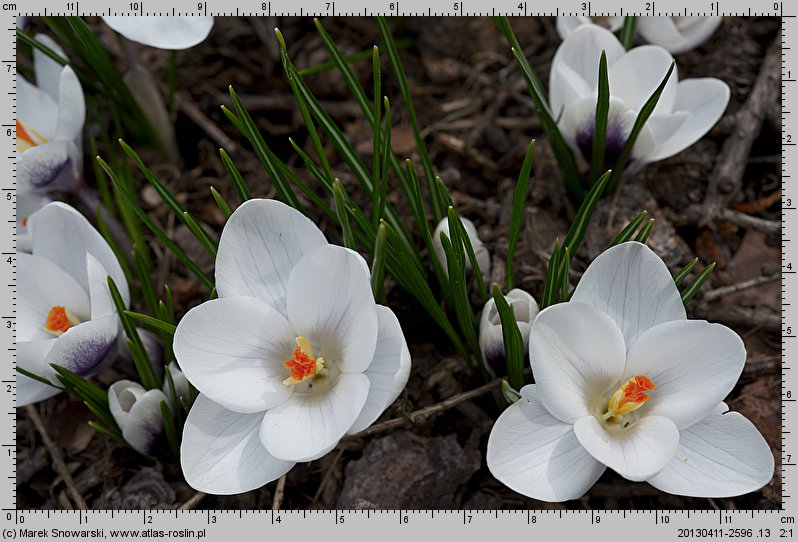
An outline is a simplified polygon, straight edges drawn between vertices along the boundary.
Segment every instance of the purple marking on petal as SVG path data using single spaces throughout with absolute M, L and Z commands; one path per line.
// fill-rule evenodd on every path
M 31 156 L 26 160 L 26 155 L 39 149 L 35 147 L 23 153 L 18 163 L 18 175 L 21 183 L 27 183 L 30 189 L 40 189 L 45 188 L 57 178 L 70 162 L 68 155 L 61 155 L 54 153 L 50 153 L 36 152 L 35 158 Z
M 59 365 L 81 376 L 87 376 L 105 359 L 117 338 L 106 339 L 94 337 L 88 338 L 75 344 L 71 351 L 72 355 L 55 361 Z
M 622 117 L 618 115 L 609 115 L 607 121 L 605 141 L 605 168 L 614 170 L 624 146 L 627 140 L 627 135 L 624 129 Z M 595 129 L 595 116 L 589 116 L 586 120 L 582 127 L 577 130 L 575 139 L 580 151 L 587 161 L 590 162 L 592 158 L 592 151 Z M 634 160 L 634 156 L 630 155 L 626 165 L 628 167 Z

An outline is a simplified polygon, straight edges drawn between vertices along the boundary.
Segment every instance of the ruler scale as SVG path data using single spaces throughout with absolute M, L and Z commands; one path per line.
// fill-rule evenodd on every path
M 3 103 L 4 171 L 0 182 L 6 219 L 0 236 L 1 264 L 0 312 L 3 360 L 0 372 L 2 387 L 0 414 L 2 486 L 0 493 L 3 539 L 68 538 L 78 540 L 153 538 L 200 540 L 264 539 L 271 535 L 303 538 L 318 536 L 342 538 L 367 532 L 386 540 L 404 540 L 409 537 L 460 536 L 476 539 L 499 535 L 556 536 L 567 540 L 588 537 L 600 540 L 616 537 L 623 532 L 645 537 L 645 541 L 710 539 L 787 540 L 798 534 L 798 509 L 793 494 L 798 452 L 796 428 L 798 389 L 793 362 L 798 355 L 798 298 L 798 193 L 789 181 L 798 173 L 798 147 L 793 139 L 793 108 L 798 108 L 798 65 L 794 49 L 798 44 L 798 6 L 782 2 L 731 0 L 630 1 L 626 0 L 541 2 L 504 0 L 490 2 L 442 0 L 270 0 L 148 0 L 113 2 L 105 0 L 21 0 L 0 3 L 1 26 L 0 55 L 3 67 L 0 76 Z M 709 15 L 782 17 L 782 352 L 782 446 L 781 450 L 782 508 L 777 510 L 624 510 L 422 511 L 301 511 L 227 511 L 223 510 L 89 511 L 16 510 L 16 414 L 15 410 L 16 252 L 15 150 L 16 146 L 16 15 L 122 15 L 309 16 L 460 16 L 655 15 L 672 16 Z

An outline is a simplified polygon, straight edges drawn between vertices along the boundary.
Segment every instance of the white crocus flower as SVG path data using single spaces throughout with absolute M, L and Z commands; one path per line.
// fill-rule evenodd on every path
M 121 268 L 109 245 L 81 214 L 66 204 L 55 202 L 47 205 L 30 217 L 28 227 L 31 231 L 31 254 L 17 252 L 18 302 L 17 325 L 17 363 L 22 369 L 60 385 L 50 364 L 60 365 L 79 375 L 86 376 L 95 371 L 111 351 L 118 333 L 118 317 L 108 289 L 107 276 L 113 278 L 126 304 L 129 300 L 128 286 Z M 59 394 L 58 389 L 19 374 L 17 378 L 17 406 L 24 406 Z
M 472 246 L 482 275 L 486 277 L 490 275 L 491 265 L 490 253 L 479 237 L 476 227 L 472 221 L 466 218 L 460 218 Z M 438 224 L 433 233 L 432 238 L 432 243 L 435 255 L 442 266 L 444 272 L 448 277 L 448 271 L 446 255 L 441 242 L 440 234 L 443 233 L 451 240 L 449 228 L 448 218 L 443 218 Z M 470 273 L 472 268 L 468 254 L 466 254 L 466 272 Z
M 625 144 L 640 110 L 659 85 L 673 62 L 671 54 L 661 47 L 652 45 L 637 47 L 627 52 L 612 32 L 595 25 L 584 25 L 573 32 L 559 47 L 553 59 L 549 86 L 551 106 L 564 139 L 574 149 L 590 160 L 593 145 L 600 55 L 606 51 L 610 94 L 606 134 L 606 154 L 608 167 L 613 167 Z M 679 81 L 675 67 L 654 110 L 641 131 L 633 148 L 628 165 L 634 170 L 640 169 L 643 165 L 675 155 L 694 143 L 710 130 L 722 115 L 729 101 L 729 87 L 722 81 L 712 78 L 696 78 Z
M 101 17 L 108 26 L 129 40 L 151 47 L 170 50 L 182 50 L 195 46 L 206 39 L 214 24 L 214 17 L 210 16 L 141 16 L 137 17 L 123 16 L 107 16 Z
M 167 397 L 162 391 L 157 389 L 147 390 L 138 383 L 126 380 L 121 380 L 110 386 L 108 393 L 109 409 L 114 419 L 121 430 L 123 438 L 134 450 L 146 455 L 154 455 L 165 448 L 163 417 L 160 405 L 162 401 L 167 401 Z
M 16 202 L 17 242 L 16 251 L 30 253 L 32 246 L 32 240 L 31 233 L 28 227 L 29 218 L 37 211 L 49 203 L 53 201 L 53 198 L 45 193 L 35 191 L 17 190 L 16 195 Z
M 37 49 L 34 49 L 34 69 L 37 85 L 32 84 L 23 77 L 18 77 L 16 135 L 17 179 L 19 191 L 72 189 L 82 181 L 82 130 L 85 119 L 85 105 L 83 92 L 79 80 L 70 66 L 62 66 Z M 37 40 L 63 57 L 64 53 L 52 39 L 45 35 L 37 35 Z
M 636 31 L 646 42 L 663 47 L 674 55 L 688 51 L 700 45 L 713 35 L 722 22 L 722 16 L 686 16 L 664 17 L 645 16 L 636 18 Z M 561 38 L 565 39 L 578 28 L 583 25 L 595 23 L 608 28 L 613 32 L 622 29 L 624 17 L 616 17 L 594 18 L 583 16 L 558 16 L 556 24 L 557 30 Z
M 183 432 L 181 463 L 187 482 L 196 489 L 215 494 L 235 494 L 257 488 L 285 474 L 295 463 L 313 460 L 331 451 L 342 437 L 366 429 L 398 397 L 409 376 L 410 356 L 399 322 L 391 310 L 374 302 L 366 263 L 356 252 L 329 244 L 314 223 L 299 212 L 274 200 L 249 200 L 233 213 L 221 235 L 216 263 L 216 286 L 220 297 L 191 309 L 180 321 L 174 339 L 174 351 L 183 372 L 200 393 L 190 411 Z
M 484 306 L 480 320 L 479 335 L 479 345 L 484 363 L 491 368 L 503 367 L 505 363 L 505 354 L 502 327 L 499 313 L 496 307 L 495 300 L 491 297 Z M 539 311 L 539 307 L 533 296 L 521 289 L 513 289 L 504 296 L 513 311 L 523 342 L 524 356 L 528 358 L 528 340 L 532 324 Z
M 490 435 L 486 459 L 491 472 L 511 489 L 543 501 L 561 501 L 581 497 L 609 466 L 628 480 L 645 481 L 664 491 L 681 495 L 703 497 L 728 497 L 762 488 L 773 476 L 774 459 L 769 446 L 751 422 L 738 413 L 731 413 L 722 401 L 733 388 L 742 372 L 746 354 L 741 337 L 725 326 L 687 318 L 678 291 L 664 263 L 646 246 L 631 241 L 607 250 L 588 267 L 569 302 L 551 306 L 540 312 L 530 334 L 530 360 L 537 384 L 523 387 L 520 399 L 501 414 Z

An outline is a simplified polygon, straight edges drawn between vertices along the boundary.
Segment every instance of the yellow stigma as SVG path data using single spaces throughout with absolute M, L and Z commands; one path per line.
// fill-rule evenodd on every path
M 57 337 L 62 335 L 72 327 L 81 323 L 79 319 L 67 309 L 62 306 L 54 306 L 49 311 L 46 319 L 44 328 L 47 332 L 51 333 Z
M 610 398 L 608 402 L 607 411 L 604 416 L 605 420 L 615 419 L 615 421 L 620 421 L 620 417 L 641 407 L 651 397 L 644 392 L 652 390 L 657 386 L 647 377 L 643 375 L 637 375 L 626 381 Z
M 23 122 L 16 120 L 16 147 L 18 152 L 23 152 L 31 148 L 47 142 L 47 139 L 31 127 Z
M 283 385 L 295 385 L 313 377 L 322 372 L 324 368 L 324 361 L 322 357 L 315 358 L 311 345 L 304 337 L 298 336 L 296 339 L 297 348 L 294 350 L 292 358 L 285 361 L 284 366 L 290 370 L 290 377 L 283 381 Z

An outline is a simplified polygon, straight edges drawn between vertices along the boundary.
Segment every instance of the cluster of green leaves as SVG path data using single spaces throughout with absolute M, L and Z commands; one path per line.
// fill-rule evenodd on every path
M 606 133 L 609 109 L 610 90 L 606 56 L 603 51 L 600 61 L 597 85 L 598 90 L 595 118 L 594 138 L 591 152 L 588 185 L 592 187 L 596 184 L 608 165 L 614 170 L 606 186 L 605 194 L 616 191 L 620 177 L 629 161 L 632 150 L 646 122 L 653 112 L 675 67 L 674 62 L 659 85 L 641 108 L 631 131 L 620 154 L 614 163 L 608 164 L 606 158 Z M 549 139 L 554 155 L 563 174 L 564 183 L 571 196 L 580 201 L 584 198 L 583 183 L 575 156 L 565 141 L 559 129 L 557 122 L 562 112 L 552 110 L 543 84 L 525 56 L 507 17 L 494 17 L 495 22 L 511 46 L 513 54 L 521 70 L 537 112 L 541 119 L 543 128 Z M 628 50 L 633 44 L 635 24 L 635 17 L 625 17 L 624 24 L 618 34 L 622 44 Z

